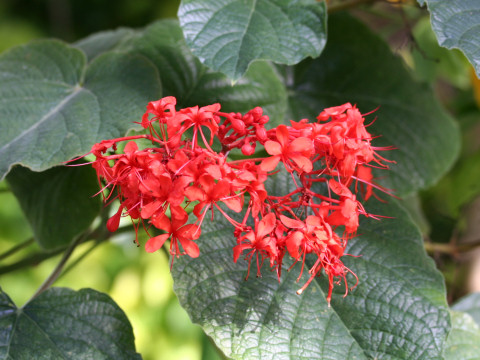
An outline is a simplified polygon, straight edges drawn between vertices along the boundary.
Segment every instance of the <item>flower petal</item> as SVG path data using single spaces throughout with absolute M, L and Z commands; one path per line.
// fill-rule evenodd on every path
M 264 146 L 268 154 L 273 155 L 279 155 L 282 153 L 282 149 L 281 144 L 275 141 L 267 140 Z
M 145 245 L 145 250 L 150 253 L 154 252 L 160 249 L 168 238 L 170 237 L 170 234 L 162 234 L 157 236 L 156 236 L 149 239 Z
M 276 167 L 278 164 L 280 160 L 280 156 L 278 155 L 267 158 L 264 158 L 260 164 L 260 169 L 267 172 L 269 171 L 273 171 Z
M 276 217 L 274 213 L 268 213 L 258 224 L 258 228 L 256 232 L 258 238 L 262 238 L 266 235 L 272 232 L 275 226 L 276 222 Z

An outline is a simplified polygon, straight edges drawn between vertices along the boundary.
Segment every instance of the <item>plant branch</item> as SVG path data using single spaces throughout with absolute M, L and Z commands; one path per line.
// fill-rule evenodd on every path
M 14 254 L 24 248 L 34 243 L 34 238 L 32 237 L 14 246 L 5 252 L 1 254 L 0 255 L 0 260 L 2 260 Z
M 0 267 L 0 275 L 21 269 L 29 266 L 33 266 L 37 265 L 43 261 L 55 256 L 59 254 L 65 250 L 65 248 L 61 248 L 50 252 L 39 252 L 35 253 L 12 264 L 3 266 Z
M 99 245 L 104 241 L 102 239 L 101 241 L 97 241 L 85 251 L 67 267 L 64 270 L 58 277 L 57 279 L 59 279 L 65 275 L 67 273 L 79 263 L 86 257 Z
M 382 0 L 349 0 L 351 1 L 346 1 L 341 3 L 329 5 L 327 9 L 329 14 L 345 10 L 356 7 L 363 4 L 367 4 L 377 2 Z
M 477 240 L 473 242 L 459 244 L 437 243 L 425 242 L 424 245 L 427 252 L 432 253 L 438 252 L 453 255 L 470 251 L 480 247 L 480 240 Z
M 50 275 L 37 290 L 31 298 L 26 302 L 28 303 L 40 294 L 47 289 L 53 284 L 60 274 L 63 268 L 70 257 L 73 253 L 76 247 L 86 239 L 90 233 L 83 234 L 85 235 L 79 237 L 73 241 L 64 253 L 61 260 L 57 265 L 54 270 Z
M 0 275 L 4 274 L 25 268 L 31 266 L 35 266 L 48 259 L 58 255 L 63 252 L 67 248 L 63 247 L 50 252 L 37 252 L 14 263 L 4 266 L 0 266 Z M 89 235 L 91 239 L 100 242 L 104 241 L 110 238 L 110 233 L 105 229 L 96 229 Z M 115 233 L 116 235 L 122 233 L 132 231 L 132 226 L 126 226 L 118 229 Z

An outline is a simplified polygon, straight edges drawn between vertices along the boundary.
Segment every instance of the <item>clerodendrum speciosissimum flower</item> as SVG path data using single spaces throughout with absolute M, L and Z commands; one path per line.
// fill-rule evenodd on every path
M 261 267 L 267 258 L 280 279 L 284 255 L 289 254 L 304 270 L 306 256 L 310 254 L 316 257 L 315 263 L 309 270 L 310 277 L 297 293 L 301 293 L 315 277 L 325 273 L 330 283 L 327 300 L 330 304 L 334 283 L 344 281 L 347 295 L 348 289 L 346 274 L 356 275 L 341 262 L 349 239 L 356 235 L 359 215 L 369 216 L 356 196 L 359 189 L 365 200 L 374 194 L 373 189 L 389 192 L 373 182 L 372 167 L 387 168 L 389 161 L 379 155 L 378 151 L 391 149 L 371 146 L 372 137 L 366 129 L 364 117 L 356 107 L 348 104 L 326 109 L 312 123 L 306 119 L 267 130 L 265 126 L 269 119 L 258 106 L 245 114 L 220 112 L 220 104 L 177 110 L 174 96 L 149 103 L 141 122 L 148 134 L 106 140 L 93 146 L 91 153 L 97 158 L 93 163 L 106 200 L 118 199 L 120 203 L 118 210 L 108 221 L 107 226 L 111 232 L 118 228 L 121 216 L 131 216 L 137 232 L 140 224 L 148 231 L 151 226 L 166 232 L 150 238 L 144 246 L 148 252 L 157 251 L 169 238 L 171 258 L 185 254 L 195 258 L 199 256 L 198 240 L 203 222 L 219 213 L 232 224 L 236 244 L 233 248 L 233 261 L 237 261 L 243 255 L 248 262 L 248 277 L 252 260 L 257 262 L 257 277 L 261 274 Z M 281 170 L 280 162 L 297 188 L 288 194 L 269 194 L 263 185 L 269 176 Z M 229 160 L 228 153 L 237 148 L 247 157 L 241 160 Z M 328 190 L 325 195 L 312 192 L 312 185 L 321 182 Z M 263 158 L 251 157 L 259 145 L 270 155 Z M 140 149 L 135 141 L 142 139 L 150 140 L 154 147 Z M 120 142 L 126 142 L 123 153 L 112 153 Z M 194 204 L 190 224 L 186 208 L 190 204 Z M 227 208 L 235 213 L 244 213 L 236 220 L 228 214 Z M 344 228 L 341 236 L 334 231 L 339 227 Z M 221 146 L 213 146 L 215 138 Z

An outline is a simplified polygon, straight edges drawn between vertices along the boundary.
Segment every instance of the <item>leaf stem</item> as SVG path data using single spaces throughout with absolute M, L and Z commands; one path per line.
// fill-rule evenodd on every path
M 1 254 L 0 255 L 0 260 L 2 260 L 14 254 L 24 248 L 34 243 L 34 238 L 32 237 L 14 246 L 5 252 Z

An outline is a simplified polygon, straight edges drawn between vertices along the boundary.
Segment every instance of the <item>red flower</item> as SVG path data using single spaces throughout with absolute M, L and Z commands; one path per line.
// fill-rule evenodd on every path
M 334 284 L 343 280 L 348 291 L 346 276 L 349 272 L 357 276 L 341 262 L 348 239 L 358 230 L 360 215 L 372 216 L 366 212 L 356 195 L 358 187 L 366 199 L 373 195 L 373 188 L 387 191 L 374 183 L 371 167 L 388 168 L 386 159 L 378 155 L 377 151 L 390 149 L 371 147 L 372 137 L 366 129 L 364 117 L 356 107 L 348 104 L 326 109 L 318 116 L 315 124 L 306 119 L 269 130 L 264 129 L 268 118 L 258 106 L 245 114 L 220 112 L 220 105 L 198 106 L 177 110 L 175 97 L 166 97 L 148 104 L 141 123 L 150 133 L 103 141 L 93 146 L 91 152 L 97 159 L 93 162 L 99 182 L 104 181 L 105 185 L 101 191 L 105 201 L 117 199 L 121 202 L 118 210 L 107 222 L 107 229 L 117 231 L 122 215 L 131 216 L 136 232 L 141 225 L 146 229 L 150 224 L 166 233 L 148 239 L 145 245 L 146 252 L 155 252 L 170 238 L 170 255 L 177 256 L 186 254 L 192 257 L 199 257 L 199 248 L 195 241 L 200 237 L 201 226 L 209 210 L 220 212 L 234 227 L 233 233 L 238 242 L 232 251 L 235 263 L 243 253 L 248 261 L 247 279 L 252 259 L 256 257 L 258 277 L 265 259 L 270 259 L 270 267 L 276 271 L 279 281 L 285 254 L 302 263 L 301 276 L 305 265 L 306 255 L 316 256 L 317 260 L 309 270 L 310 277 L 297 293 L 301 294 L 314 278 L 325 272 L 329 282 L 327 302 L 330 303 Z M 296 189 L 289 189 L 287 194 L 269 194 L 264 183 L 281 160 L 290 174 Z M 262 145 L 270 156 L 266 158 L 244 158 L 254 154 L 258 145 Z M 187 224 L 189 216 L 182 206 L 196 201 L 191 217 L 196 217 L 194 223 Z M 312 191 L 315 183 L 327 184 L 328 196 Z M 238 214 L 244 210 L 240 221 L 231 218 L 219 201 Z M 140 150 L 135 140 L 148 139 L 154 146 Z M 107 154 L 108 150 L 116 150 L 118 142 L 128 142 L 121 154 Z M 345 235 L 341 238 L 333 231 L 338 227 L 345 227 Z M 193 139 L 184 139 L 183 134 L 192 128 Z M 230 160 L 228 156 L 237 156 L 240 149 L 243 155 L 242 159 Z M 274 184 L 278 188 L 289 188 L 288 184 Z M 210 140 L 206 139 L 205 129 L 210 131 Z M 255 223 L 254 230 L 246 224 Z M 212 146 L 215 136 L 219 142 Z M 244 208 L 245 198 L 249 204 Z
M 182 255 L 178 243 L 179 241 L 186 254 L 194 258 L 199 257 L 199 246 L 193 241 L 199 238 L 201 234 L 200 228 L 194 224 L 189 224 L 185 225 L 188 219 L 187 213 L 180 207 L 170 207 L 172 220 L 170 219 L 164 214 L 152 218 L 151 222 L 154 226 L 167 232 L 166 234 L 163 234 L 150 238 L 145 245 L 146 252 L 154 252 L 160 249 L 166 240 L 171 237 L 170 252 L 173 255 Z
M 278 253 L 276 245 L 275 238 L 269 236 L 274 230 L 276 223 L 276 217 L 274 213 L 270 213 L 257 223 L 254 230 L 249 230 L 245 235 L 240 237 L 237 241 L 237 245 L 233 249 L 233 256 L 234 262 L 236 262 L 244 250 L 251 249 L 246 255 L 246 259 L 248 259 L 248 270 L 246 278 L 249 276 L 251 260 L 255 254 L 257 258 L 257 276 L 261 276 L 260 272 L 261 262 L 263 261 L 263 257 L 269 257 L 273 260 L 276 259 Z M 258 259 L 259 254 L 261 255 L 262 259 Z
M 274 170 L 280 160 L 284 163 L 287 171 L 291 172 L 294 170 L 300 173 L 304 172 L 308 173 L 312 171 L 313 167 L 312 163 L 309 159 L 313 152 L 313 144 L 311 140 L 305 137 L 296 138 L 291 142 L 289 136 L 290 136 L 289 129 L 284 125 L 279 125 L 276 130 L 276 138 L 278 141 L 269 140 L 265 142 L 265 149 L 272 157 L 264 159 L 261 164 L 261 169 L 265 171 L 270 171 Z

